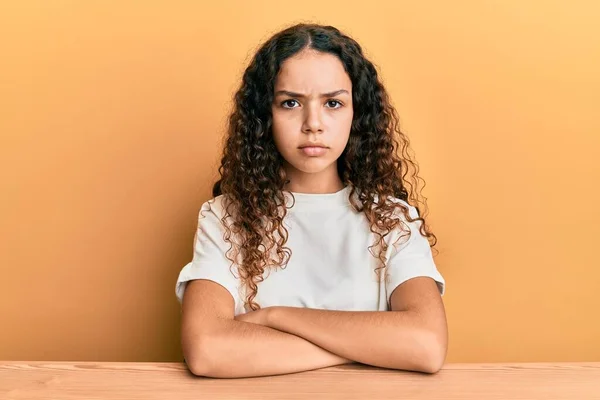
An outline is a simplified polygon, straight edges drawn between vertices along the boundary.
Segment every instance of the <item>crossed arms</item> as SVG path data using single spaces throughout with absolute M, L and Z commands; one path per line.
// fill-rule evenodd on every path
M 228 291 L 217 283 L 207 280 L 193 280 L 188 283 L 182 305 L 182 348 L 188 367 L 195 375 L 219 378 L 233 378 L 284 374 L 322 368 L 335 365 L 357 362 L 380 367 L 434 373 L 442 367 L 446 356 L 448 336 L 445 310 L 436 283 L 430 277 L 417 277 L 404 282 L 395 289 L 390 298 L 391 311 L 339 311 L 289 307 L 269 307 L 234 317 L 234 301 Z

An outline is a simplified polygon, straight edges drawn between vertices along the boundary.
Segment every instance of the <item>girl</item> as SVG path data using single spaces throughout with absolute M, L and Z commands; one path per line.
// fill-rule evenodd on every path
M 398 117 L 372 63 L 364 57 L 360 44 L 333 27 L 301 23 L 277 33 L 260 48 L 245 71 L 235 99 L 219 171 L 221 178 L 213 187 L 213 199 L 201 205 L 192 261 L 181 270 L 175 292 L 182 305 L 182 348 L 187 365 L 194 374 L 213 377 L 244 377 L 282 374 L 356 362 L 382 367 L 436 373 L 444 363 L 447 347 L 447 325 L 442 299 L 445 283 L 432 258 L 431 248 L 436 240 L 417 209 L 417 165 L 408 157 L 409 141 L 398 128 Z

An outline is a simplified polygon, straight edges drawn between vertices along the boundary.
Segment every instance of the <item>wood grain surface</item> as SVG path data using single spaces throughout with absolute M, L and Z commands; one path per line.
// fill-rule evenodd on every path
M 292 374 L 266 377 L 231 379 L 202 378 L 192 375 L 182 363 L 147 363 L 0 361 L 0 399 L 21 399 L 36 400 L 62 399 L 279 399 L 479 399 L 564 399 L 575 400 L 600 399 L 600 363 L 525 363 L 503 364 L 447 364 L 439 373 L 432 375 L 413 372 L 382 369 L 359 364 L 352 364 Z

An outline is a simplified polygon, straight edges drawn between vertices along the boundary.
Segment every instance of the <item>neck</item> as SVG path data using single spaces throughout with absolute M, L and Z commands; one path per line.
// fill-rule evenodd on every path
M 306 173 L 288 168 L 286 168 L 286 174 L 289 182 L 284 186 L 284 190 L 297 193 L 318 194 L 336 193 L 344 188 L 344 185 L 341 180 L 337 171 L 337 166 L 333 164 L 332 168 L 316 173 Z

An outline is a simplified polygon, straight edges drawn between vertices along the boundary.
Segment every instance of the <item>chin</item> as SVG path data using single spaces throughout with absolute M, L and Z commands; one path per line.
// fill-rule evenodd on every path
M 320 160 L 316 162 L 312 161 L 301 163 L 295 163 L 291 164 L 293 168 L 301 172 L 309 174 L 319 173 L 329 168 L 333 165 L 335 165 L 335 163 L 328 162 L 324 162 Z

